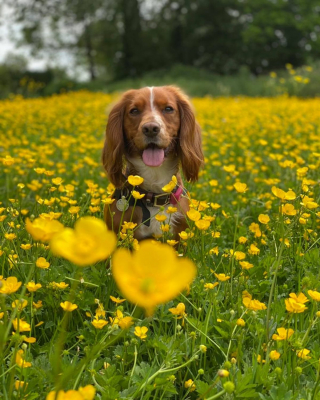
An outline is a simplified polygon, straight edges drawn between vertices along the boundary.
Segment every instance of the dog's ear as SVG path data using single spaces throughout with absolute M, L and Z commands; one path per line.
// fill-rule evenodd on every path
M 180 115 L 180 127 L 178 147 L 178 154 L 180 159 L 183 172 L 187 180 L 193 182 L 197 181 L 200 169 L 204 161 L 204 158 L 202 150 L 201 129 L 196 121 L 194 112 L 191 104 L 188 98 L 179 88 L 170 85 L 170 90 L 174 92 L 177 99 Z
M 126 103 L 126 99 L 124 95 L 119 102 L 113 107 L 109 115 L 106 131 L 105 141 L 102 156 L 102 162 L 109 179 L 116 187 L 120 187 L 124 181 L 123 177 L 123 173 L 124 139 L 123 122 Z

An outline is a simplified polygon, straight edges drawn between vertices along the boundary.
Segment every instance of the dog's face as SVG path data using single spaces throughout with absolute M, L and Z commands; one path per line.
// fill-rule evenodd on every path
M 131 90 L 126 92 L 110 113 L 106 133 L 106 138 L 103 153 L 103 164 L 111 181 L 117 187 L 121 186 L 122 180 L 123 158 L 128 157 L 140 157 L 146 166 L 155 168 L 161 165 L 169 155 L 176 156 L 180 161 L 184 174 L 188 180 L 195 181 L 198 177 L 199 169 L 203 161 L 203 156 L 201 146 L 201 133 L 193 112 L 190 102 L 180 89 L 172 86 L 148 87 L 137 90 Z
M 176 140 L 178 136 L 180 127 L 180 113 L 176 95 L 174 91 L 167 88 L 159 87 L 149 87 L 138 90 L 131 91 L 127 95 L 127 102 L 125 107 L 123 127 L 127 145 L 127 150 L 130 156 L 141 156 L 143 161 L 147 166 L 154 167 L 160 166 L 169 153 L 176 151 Z

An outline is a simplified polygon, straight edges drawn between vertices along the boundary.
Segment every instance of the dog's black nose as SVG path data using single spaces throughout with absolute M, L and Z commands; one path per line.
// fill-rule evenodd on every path
M 158 123 L 154 122 L 149 122 L 145 124 L 144 124 L 142 128 L 142 133 L 148 137 L 155 137 L 160 131 L 160 126 Z

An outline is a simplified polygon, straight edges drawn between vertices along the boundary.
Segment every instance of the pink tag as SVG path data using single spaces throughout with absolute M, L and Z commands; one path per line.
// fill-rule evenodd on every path
M 180 199 L 181 196 L 183 192 L 183 190 L 179 185 L 179 187 L 175 193 L 171 193 L 170 198 L 170 203 L 174 205 L 177 204 Z

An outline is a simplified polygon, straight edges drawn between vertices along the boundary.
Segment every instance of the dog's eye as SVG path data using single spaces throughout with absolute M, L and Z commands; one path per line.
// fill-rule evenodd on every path
M 174 110 L 171 106 L 167 106 L 166 108 L 165 106 L 164 112 L 169 113 L 173 112 Z
M 140 111 L 136 108 L 131 109 L 129 112 L 131 115 L 137 115 L 139 112 Z

